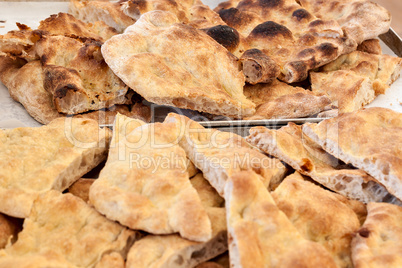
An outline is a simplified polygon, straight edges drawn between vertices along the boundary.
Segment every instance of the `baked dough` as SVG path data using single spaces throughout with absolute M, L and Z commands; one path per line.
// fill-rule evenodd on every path
M 329 1 L 311 0 L 299 0 L 300 5 L 309 10 L 316 16 L 321 19 L 330 20 L 336 20 L 345 32 L 346 35 L 354 40 L 359 44 L 366 40 L 376 38 L 381 34 L 385 33 L 389 30 L 391 22 L 391 16 L 390 12 L 378 4 L 367 0 L 333 0 Z
M 14 242 L 17 240 L 17 236 L 20 231 L 22 228 L 22 221 L 14 218 L 8 217 L 7 215 L 1 214 L 0 215 L 0 249 L 6 248 L 5 247 L 9 244 Z
M 368 215 L 364 224 L 356 234 L 352 242 L 352 254 L 354 267 L 362 268 L 369 267 L 401 267 L 402 263 L 402 207 L 394 205 L 382 203 L 369 203 L 367 207 L 368 209 Z
M 235 57 L 205 33 L 190 26 L 178 23 L 178 19 L 171 13 L 162 11 L 153 11 L 145 14 L 133 25 L 126 29 L 125 33 L 109 39 L 102 47 L 102 53 L 108 65 L 127 85 L 149 101 L 161 105 L 167 105 L 210 113 L 234 117 L 240 117 L 250 115 L 254 112 L 254 104 L 243 96 L 244 76 L 238 69 L 238 64 Z
M 90 179 L 80 178 L 75 182 L 68 188 L 68 192 L 75 196 L 79 197 L 80 198 L 86 202 L 88 202 L 89 198 L 89 190 L 95 179 Z
M 301 235 L 288 219 L 284 213 L 279 210 L 270 194 L 256 174 L 252 171 L 241 171 L 230 178 L 225 187 L 225 195 L 229 242 L 229 251 L 231 267 L 293 267 L 297 266 L 302 267 L 336 267 L 335 262 L 328 251 L 318 243 L 307 240 Z
M 353 51 L 357 45 L 354 41 L 345 36 L 337 21 L 325 19 L 319 19 L 306 9 L 302 8 L 296 1 L 290 0 L 267 1 L 263 0 L 243 0 L 241 1 L 232 1 L 227 5 L 222 4 L 216 9 L 227 25 L 236 29 L 242 35 L 246 37 L 250 49 L 254 48 L 260 50 L 275 61 L 280 66 L 281 72 L 279 78 L 284 81 L 290 83 L 301 81 L 306 79 L 308 75 L 308 71 L 323 65 L 335 59 L 341 55 Z
M 374 100 L 376 94 L 373 88 L 373 84 L 368 77 L 361 76 L 350 70 L 341 70 L 325 73 L 321 73 L 311 72 L 310 75 L 312 92 L 318 95 L 326 95 L 332 101 L 332 105 L 338 108 L 339 113 L 352 112 L 360 109 Z
M 353 199 L 361 201 L 365 203 L 373 201 L 402 203 L 388 192 L 377 180 L 370 176 L 364 171 L 343 166 L 340 161 L 324 151 L 318 146 L 311 142 L 308 137 L 302 135 L 301 127 L 293 123 L 289 123 L 288 125 L 277 130 L 271 130 L 264 127 L 255 127 L 250 129 L 250 136 L 246 138 L 249 142 L 268 154 L 277 157 L 291 166 L 299 172 L 310 177 L 317 182 L 334 191 Z
M 177 136 L 175 124 L 164 124 L 158 123 L 146 125 L 141 121 L 118 115 L 114 125 L 114 133 L 111 143 L 108 160 L 99 177 L 91 186 L 89 194 L 90 203 L 100 212 L 107 217 L 133 229 L 143 230 L 153 234 L 170 234 L 178 232 L 184 238 L 196 241 L 208 241 L 211 237 L 211 223 L 196 191 L 192 186 L 190 182 L 186 163 L 187 159 L 184 150 L 177 145 Z
M 69 194 L 63 194 L 53 190 L 39 196 L 35 201 L 29 217 L 25 220 L 23 230 L 19 233 L 17 242 L 5 249 L 0 251 L 0 267 L 93 267 L 99 262 L 103 255 L 113 252 L 121 254 L 125 259 L 128 249 L 137 238 L 139 234 L 105 218 L 79 198 Z
M 224 197 L 224 189 L 226 182 L 229 177 L 242 170 L 254 170 L 267 188 L 271 183 L 274 184 L 285 176 L 286 169 L 280 161 L 276 159 L 267 157 L 251 146 L 241 137 L 234 133 L 224 132 L 213 129 L 206 129 L 198 123 L 184 116 L 171 113 L 166 117 L 165 122 L 170 123 L 175 123 L 177 126 L 178 137 L 178 142 L 185 151 L 189 159 L 202 171 L 204 176 L 220 195 Z
M 278 207 L 288 218 L 303 237 L 308 240 L 317 242 L 324 246 L 328 252 L 332 255 L 338 267 L 352 267 L 351 250 L 351 242 L 354 234 L 360 227 L 359 219 L 354 210 L 350 208 L 349 204 L 351 201 L 340 195 L 324 189 L 319 186 L 304 180 L 300 174 L 297 172 L 285 178 L 283 182 L 271 194 Z M 359 204 L 364 207 L 362 203 Z
M 25 218 L 29 215 L 33 202 L 39 194 L 52 190 L 64 191 L 74 182 L 95 167 L 106 158 L 110 135 L 110 129 L 100 129 L 96 121 L 83 119 L 72 119 L 60 118 L 52 121 L 49 125 L 37 128 L 18 128 L 7 130 L 0 130 L 0 211 L 5 214 L 20 218 Z
M 342 114 L 338 117 L 325 120 L 318 124 L 314 124 L 308 123 L 303 126 L 303 133 L 329 153 L 333 155 L 341 160 L 365 171 L 372 176 L 388 190 L 392 194 L 400 200 L 402 200 L 402 152 L 400 148 L 402 141 L 401 129 L 402 125 L 402 118 L 400 113 L 384 108 L 374 107 L 357 111 L 357 112 Z

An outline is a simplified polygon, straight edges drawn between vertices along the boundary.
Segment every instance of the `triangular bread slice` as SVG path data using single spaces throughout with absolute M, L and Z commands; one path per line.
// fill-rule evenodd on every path
M 361 76 L 350 70 L 341 70 L 325 73 L 318 73 L 314 72 L 310 73 L 311 85 L 313 93 L 319 95 L 319 94 L 328 96 L 334 106 L 338 107 L 339 112 L 343 113 L 346 112 L 350 112 L 358 110 L 370 103 L 375 99 L 375 92 L 373 88 L 373 84 L 368 77 Z
M 278 130 L 271 130 L 264 127 L 255 127 L 250 130 L 250 136 L 246 138 L 249 142 L 268 154 L 277 157 L 291 166 L 299 172 L 310 177 L 317 182 L 334 191 L 353 199 L 361 201 L 365 203 L 373 201 L 386 201 L 399 203 L 399 201 L 388 192 L 380 183 L 365 172 L 361 170 L 344 167 L 340 161 L 324 151 L 313 143 L 306 137 L 302 135 L 301 127 L 293 123 L 289 123 L 288 125 Z
M 113 139 L 107 162 L 98 179 L 92 184 L 89 194 L 90 201 L 96 209 L 107 217 L 133 229 L 143 230 L 153 234 L 170 234 L 179 232 L 182 237 L 196 241 L 208 241 L 211 237 L 211 223 L 196 191 L 191 185 L 187 171 L 187 160 L 185 152 L 177 144 L 177 134 L 175 124 L 164 124 L 158 123 L 146 125 L 138 120 L 127 118 L 119 114 L 115 122 Z
M 394 267 L 392 268 L 402 267 L 402 207 L 390 204 L 380 203 L 369 203 L 367 207 L 368 211 L 367 219 L 352 241 L 352 255 L 354 267 Z
M 145 14 L 133 25 L 126 29 L 125 33 L 109 39 L 102 47 L 102 54 L 110 68 L 128 85 L 147 100 L 162 105 L 167 105 L 233 117 L 240 117 L 250 115 L 254 112 L 255 105 L 243 95 L 243 88 L 245 81 L 244 75 L 239 71 L 237 59 L 222 46 L 204 32 L 187 25 L 180 24 L 177 18 L 172 13 L 161 11 L 153 11 Z
M 186 152 L 190 160 L 202 171 L 204 176 L 220 195 L 224 197 L 224 189 L 227 179 L 238 171 L 245 170 L 254 170 L 263 182 L 263 184 L 267 187 L 272 183 L 279 181 L 284 177 L 286 170 L 284 166 L 279 160 L 267 157 L 247 143 L 243 138 L 236 134 L 212 129 L 205 128 L 198 123 L 184 116 L 171 113 L 166 117 L 165 122 L 174 122 L 177 126 L 177 131 L 180 132 L 178 141 L 180 145 Z
M 325 248 L 318 243 L 307 240 L 301 235 L 288 219 L 284 213 L 279 210 L 270 194 L 258 177 L 253 171 L 242 171 L 233 175 L 226 184 L 225 191 L 226 208 L 229 240 L 229 251 L 231 267 L 292 267 L 296 266 L 303 267 L 336 267 L 334 260 Z
M 389 109 L 377 107 L 373 107 L 357 111 L 357 112 L 342 114 L 338 117 L 325 120 L 317 124 L 310 123 L 303 125 L 303 133 L 326 151 L 341 160 L 363 170 L 372 176 L 388 190 L 392 194 L 400 200 L 402 200 L 402 152 L 400 149 L 402 142 L 401 127 L 402 129 L 402 117 L 400 113 Z
M 34 203 L 33 208 L 28 218 L 25 220 L 23 230 L 19 233 L 17 242 L 0 252 L 0 267 L 94 267 L 101 259 L 103 255 L 113 252 L 121 254 L 123 259 L 126 257 L 128 249 L 138 237 L 138 233 L 107 219 L 79 198 L 69 194 L 62 194 L 56 191 L 50 191 L 39 196 Z
M 314 183 L 304 180 L 302 176 L 297 172 L 285 178 L 283 182 L 271 194 L 278 207 L 288 218 L 302 236 L 306 239 L 322 244 L 333 257 L 338 267 L 352 267 L 351 250 L 351 242 L 354 234 L 360 227 L 360 222 L 358 217 L 354 211 L 349 205 L 350 202 L 359 202 L 361 207 L 365 207 L 363 203 L 356 201 L 352 201 L 340 195 L 324 189 Z
M 110 135 L 110 129 L 100 129 L 96 121 L 84 119 L 72 119 L 60 118 L 52 121 L 49 125 L 37 128 L 18 128 L 7 130 L 0 130 L 0 178 L 0 211 L 5 214 L 16 217 L 24 218 L 29 215 L 33 202 L 39 194 L 52 190 L 64 191 L 74 182 L 95 167 L 106 158 Z

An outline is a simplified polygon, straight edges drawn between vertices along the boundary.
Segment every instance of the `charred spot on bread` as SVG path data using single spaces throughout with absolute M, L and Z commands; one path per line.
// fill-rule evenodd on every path
M 297 21 L 301 21 L 305 19 L 308 20 L 312 18 L 312 16 L 307 10 L 303 9 L 298 9 L 293 12 L 292 17 L 296 19 Z
M 325 57 L 333 57 L 337 55 L 338 48 L 332 44 L 330 43 L 321 43 L 317 48 L 318 51 Z
M 235 29 L 229 26 L 223 25 L 217 25 L 206 30 L 206 33 L 216 41 L 227 49 L 231 52 L 235 50 L 239 44 L 240 43 L 239 34 Z
M 250 36 L 256 37 L 267 38 L 272 38 L 278 36 L 282 36 L 285 38 L 292 38 L 292 32 L 286 27 L 282 25 L 272 21 L 268 21 L 258 25 L 254 28 L 250 34 Z
M 368 238 L 370 234 L 370 231 L 366 228 L 361 228 L 358 232 L 361 237 Z
M 56 98 L 64 98 L 67 94 L 68 91 L 71 90 L 74 92 L 75 92 L 79 89 L 74 85 L 72 84 L 68 84 L 63 87 L 58 89 L 56 89 L 54 96 Z

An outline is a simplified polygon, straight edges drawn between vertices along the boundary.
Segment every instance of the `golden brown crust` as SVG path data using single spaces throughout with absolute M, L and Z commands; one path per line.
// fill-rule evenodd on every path
M 340 161 L 324 151 L 318 146 L 311 142 L 307 137 L 302 135 L 301 127 L 290 122 L 289 125 L 278 130 L 272 130 L 262 127 L 255 127 L 250 129 L 250 136 L 246 138 L 250 143 L 256 146 L 261 150 L 280 159 L 288 164 L 302 174 L 309 176 L 317 182 L 334 191 L 353 199 L 359 200 L 366 203 L 372 201 L 392 201 L 400 204 L 387 190 L 372 177 L 362 170 L 352 169 L 343 166 Z
M 88 202 L 89 198 L 89 190 L 92 184 L 94 183 L 95 179 L 90 179 L 80 178 L 75 182 L 68 188 L 68 192 L 80 198 L 86 202 Z
M 284 213 L 279 210 L 270 194 L 254 172 L 250 171 L 241 171 L 230 178 L 225 188 L 226 209 L 228 222 L 229 250 L 231 267 L 266 267 L 270 265 L 274 267 L 336 267 L 334 260 L 321 244 L 304 239 L 288 219 Z
M 362 228 L 357 232 L 355 237 L 352 242 L 352 254 L 354 267 L 358 268 L 373 267 L 401 267 L 402 263 L 402 224 L 402 207 L 394 205 L 382 203 L 368 203 L 368 216 Z
M 278 208 L 283 211 L 301 235 L 306 239 L 322 244 L 333 257 L 338 267 L 352 267 L 351 250 L 350 244 L 354 234 L 360 227 L 360 223 L 356 214 L 348 205 L 349 200 L 340 195 L 324 189 L 310 182 L 304 180 L 298 172 L 287 177 L 272 194 Z
M 79 198 L 69 194 L 62 194 L 56 191 L 49 191 L 36 199 L 29 217 L 25 220 L 23 232 L 19 233 L 17 242 L 4 250 L 0 251 L 0 267 L 7 267 L 7 263 L 11 260 L 19 267 L 93 267 L 99 262 L 104 254 L 108 254 L 112 252 L 118 252 L 125 258 L 128 249 L 137 237 L 137 232 L 128 229 L 114 222 L 108 220 Z M 51 264 L 54 259 L 58 260 L 60 264 Z
M 190 183 L 187 169 L 185 152 L 175 143 L 177 139 L 176 126 L 172 124 L 164 124 L 158 123 L 146 125 L 141 121 L 128 118 L 122 115 L 118 115 L 115 122 L 112 142 L 113 146 L 110 150 L 108 160 L 99 177 L 93 184 L 90 189 L 89 199 L 95 208 L 110 219 L 115 220 L 133 229 L 143 230 L 155 234 L 170 234 L 178 232 L 184 238 L 196 241 L 208 241 L 211 237 L 211 223 L 196 191 Z
M 62 191 L 66 189 L 73 183 L 105 159 L 109 142 L 110 134 L 108 129 L 101 130 L 96 122 L 92 120 L 59 118 L 52 121 L 49 125 L 38 128 L 19 128 L 0 131 L 1 158 L 4 160 L 0 162 L 0 171 L 2 179 L 0 183 L 0 208 L 1 212 L 14 217 L 24 218 L 28 216 L 33 202 L 37 196 L 52 189 Z M 14 154 L 6 153 L 11 150 Z
M 240 57 L 240 61 L 242 64 L 242 70 L 246 77 L 246 82 L 254 85 L 258 83 L 270 83 L 280 75 L 280 69 L 276 62 L 266 55 L 261 51 L 257 49 L 251 49 L 244 52 L 244 54 Z
M 146 99 L 157 104 L 168 105 L 222 115 L 238 117 L 252 114 L 255 106 L 243 96 L 244 75 L 238 69 L 238 64 L 235 57 L 205 33 L 192 27 L 177 23 L 177 18 L 171 13 L 160 11 L 153 11 L 145 14 L 139 19 L 135 25 L 129 27 L 123 35 L 116 36 L 108 40 L 102 47 L 102 53 L 110 67 L 125 83 Z
M 52 15 L 46 19 L 40 22 L 38 29 L 49 33 L 53 35 L 72 36 L 82 37 L 86 38 L 90 38 L 101 41 L 105 41 L 118 33 L 114 28 L 108 26 L 103 22 L 100 21 L 92 23 L 86 23 L 80 20 L 69 14 L 60 12 L 60 13 Z
M 363 52 L 367 52 L 365 53 L 380 55 L 382 54 L 382 50 L 379 39 L 370 39 L 368 40 L 367 40 L 358 45 L 357 50 Z
M 6 247 L 9 243 L 10 242 L 14 243 L 17 239 L 17 236 L 19 232 L 22 228 L 22 221 L 15 219 L 3 214 L 0 214 L 0 249 L 2 249 Z
M 338 117 L 325 120 L 318 124 L 305 124 L 303 127 L 303 133 L 329 153 L 335 156 L 343 161 L 363 170 L 372 176 L 383 185 L 391 194 L 395 195 L 398 199 L 402 200 L 402 157 L 400 147 L 402 143 L 402 135 L 400 135 L 400 129 L 402 126 L 402 121 L 400 113 L 384 108 L 373 107 L 351 113 L 342 114 Z M 359 144 L 358 148 L 354 144 Z
M 350 70 L 341 70 L 325 73 L 318 73 L 314 72 L 310 73 L 311 87 L 314 94 L 321 95 L 326 95 L 331 101 L 333 106 L 338 108 L 339 113 L 352 112 L 358 110 L 370 103 L 375 99 L 375 92 L 373 88 L 373 85 L 369 78 L 361 76 Z

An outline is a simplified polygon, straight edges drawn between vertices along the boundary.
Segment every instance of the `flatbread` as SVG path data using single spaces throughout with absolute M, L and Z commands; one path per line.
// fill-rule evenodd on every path
M 306 137 L 302 133 L 301 127 L 293 123 L 289 123 L 288 125 L 277 130 L 271 130 L 264 127 L 255 127 L 250 129 L 250 136 L 246 138 L 249 142 L 268 154 L 277 157 L 291 166 L 299 172 L 310 177 L 317 182 L 328 188 L 349 198 L 358 200 L 367 203 L 373 201 L 401 203 L 394 197 L 375 179 L 362 170 L 345 167 L 340 161 L 324 151 L 318 146 L 313 143 Z
M 348 70 L 340 70 L 338 71 L 323 73 L 311 72 L 310 75 L 312 92 L 316 94 L 326 95 L 331 101 L 333 106 L 338 108 L 339 113 L 352 112 L 358 110 L 375 100 L 376 94 L 373 88 L 373 84 L 368 77 L 364 77 L 356 74 L 355 72 Z
M 137 233 L 105 218 L 79 198 L 69 194 L 63 194 L 52 190 L 38 197 L 29 216 L 25 221 L 23 231 L 19 233 L 17 243 L 0 251 L 0 267 L 94 267 L 104 255 L 113 252 L 120 253 L 125 259 L 128 249 L 137 238 Z
M 299 0 L 300 5 L 309 10 L 316 16 L 319 18 L 327 20 L 336 20 L 345 32 L 346 35 L 354 40 L 359 44 L 366 40 L 375 38 L 389 30 L 391 22 L 391 16 L 390 12 L 378 4 L 367 0 L 342 0 L 330 1 L 308 0 Z
M 105 41 L 118 33 L 114 28 L 107 26 L 103 21 L 99 21 L 92 23 L 86 23 L 80 20 L 69 14 L 60 12 L 60 13 L 52 15 L 46 19 L 40 22 L 38 29 L 39 30 L 50 33 L 51 35 L 74 36 L 80 37 L 89 38 L 101 41 Z
M 337 267 L 334 261 L 329 253 L 323 246 L 318 243 L 307 240 L 301 235 L 288 219 L 284 213 L 279 210 L 270 194 L 256 174 L 252 171 L 242 171 L 231 177 L 225 187 L 225 194 L 229 241 L 229 251 L 231 267 L 293 267 L 297 266 L 302 267 Z
M 317 242 L 324 246 L 334 259 L 338 267 L 352 267 L 351 250 L 351 242 L 354 234 L 360 227 L 359 219 L 355 212 L 348 206 L 349 200 L 340 195 L 324 189 L 308 181 L 305 181 L 299 173 L 294 173 L 286 178 L 271 194 L 277 206 L 288 218 L 303 237 L 308 240 Z
M 193 267 L 200 263 L 204 262 L 221 254 L 227 250 L 227 231 L 225 215 L 225 208 L 209 207 L 207 211 L 212 224 L 212 238 L 205 242 L 197 242 L 184 239 L 178 235 L 167 235 L 163 236 L 151 235 L 147 236 L 134 244 L 128 255 L 126 268 L 137 268 L 176 267 Z
M 312 116 L 319 113 L 327 108 L 331 104 L 331 100 L 325 95 L 317 96 L 311 93 L 311 91 L 306 90 L 303 92 L 281 96 L 271 101 L 264 103 L 257 107 L 254 115 L 250 117 L 246 117 L 245 120 L 273 119 L 287 119 L 294 118 L 307 117 Z
M 61 118 L 52 121 L 49 125 L 37 128 L 18 128 L 6 130 L 0 130 L 0 211 L 5 214 L 20 218 L 25 218 L 29 215 L 33 202 L 39 194 L 46 192 L 52 189 L 60 191 L 67 189 L 70 185 L 96 166 L 106 158 L 110 135 L 110 129 L 100 129 L 96 121 L 83 119 L 69 119 Z
M 161 11 L 153 11 L 145 14 L 132 26 L 127 29 L 124 34 L 115 36 L 107 41 L 102 47 L 102 54 L 110 67 L 124 82 L 147 100 L 160 105 L 167 105 L 221 115 L 236 117 L 251 115 L 254 111 L 254 104 L 245 98 L 243 94 L 244 76 L 238 69 L 238 64 L 235 57 L 205 33 L 192 27 L 181 24 L 173 14 Z
M 383 203 L 368 203 L 368 214 L 367 219 L 362 227 L 357 233 L 352 242 L 352 251 L 353 263 L 355 267 L 401 267 L 402 263 L 402 224 L 402 207 Z
M 203 205 L 207 207 L 224 207 L 224 200 L 209 183 L 204 177 L 202 173 L 199 173 L 196 175 L 191 179 L 191 183 L 195 189 L 196 189 L 199 196 Z
M 272 1 L 256 0 L 244 0 L 242 1 L 232 1 L 227 5 L 223 4 L 216 9 L 227 25 L 234 28 L 242 35 L 246 37 L 250 49 L 254 48 L 260 50 L 275 61 L 280 67 L 281 71 L 279 78 L 284 81 L 290 83 L 301 81 L 306 79 L 308 75 L 308 71 L 330 62 L 343 54 L 353 51 L 357 45 L 354 41 L 345 36 L 337 21 L 325 19 L 319 19 L 310 12 L 299 5 L 297 1 L 289 0 Z
M 75 114 L 85 112 L 91 110 L 97 110 L 110 107 L 116 104 L 123 104 L 128 88 L 113 72 L 105 63 L 101 53 L 101 49 L 102 43 L 91 40 L 84 41 L 62 36 L 47 36 L 40 39 L 35 45 L 36 53 L 40 58 L 43 66 L 44 78 L 44 89 L 52 94 L 54 105 L 59 112 L 67 114 Z
M 287 169 L 277 159 L 269 158 L 250 146 L 243 138 L 233 133 L 223 132 L 213 129 L 206 129 L 198 123 L 184 116 L 171 113 L 165 119 L 165 123 L 175 123 L 179 134 L 178 142 L 185 151 L 189 159 L 202 171 L 204 176 L 220 195 L 224 197 L 224 187 L 229 177 L 242 170 L 254 170 L 258 175 L 267 189 L 271 182 L 275 183 L 283 178 Z
M 365 41 L 358 45 L 357 50 L 358 51 L 359 51 L 371 54 L 382 55 L 382 50 L 381 46 L 380 41 L 379 39 L 369 39 Z
M 196 241 L 208 241 L 211 237 L 211 223 L 196 191 L 192 186 L 187 172 L 186 157 L 185 151 L 177 145 L 177 135 L 175 125 L 158 123 L 146 125 L 141 121 L 118 115 L 114 126 L 114 134 L 108 159 L 99 177 L 91 186 L 89 196 L 90 201 L 96 209 L 107 217 L 133 229 L 143 230 L 153 234 L 170 234 L 178 232 L 184 238 Z
M 344 55 L 332 62 L 321 68 L 322 71 L 329 72 L 340 70 L 352 70 L 355 74 L 365 78 L 369 77 L 373 84 L 372 86 L 375 92 L 376 96 L 380 94 L 384 94 L 385 92 L 395 80 L 399 78 L 402 67 L 402 58 L 392 56 L 383 54 L 381 55 L 371 54 L 359 51 L 354 51 L 354 52 Z
M 1 249 L 5 248 L 8 244 L 13 243 L 17 240 L 17 236 L 20 231 L 22 228 L 22 221 L 19 220 L 8 216 L 3 214 L 0 214 L 0 249 Z
M 372 107 L 355 112 L 342 114 L 335 118 L 325 120 L 318 124 L 307 124 L 303 125 L 303 133 L 329 153 L 333 155 L 341 160 L 365 171 L 372 176 L 388 190 L 392 194 L 400 200 L 402 200 L 402 152 L 399 145 L 402 144 L 402 136 L 401 134 L 402 122 L 401 114 L 386 108 Z
M 270 83 L 274 81 L 279 76 L 280 72 L 280 68 L 275 61 L 266 55 L 259 49 L 249 49 L 242 54 L 240 58 L 240 62 L 242 63 L 242 69 L 246 77 L 246 81 L 251 84 L 254 85 L 258 83 Z

